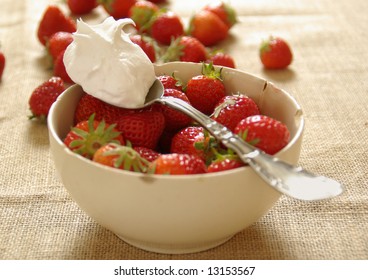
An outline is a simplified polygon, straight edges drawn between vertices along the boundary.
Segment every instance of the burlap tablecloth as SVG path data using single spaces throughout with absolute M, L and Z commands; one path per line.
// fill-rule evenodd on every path
M 329 176 L 343 183 L 346 189 L 344 194 L 332 200 L 306 203 L 283 197 L 268 214 L 255 224 L 234 236 L 231 240 L 221 246 L 201 253 L 181 255 L 165 255 L 147 252 L 128 245 L 89 218 L 72 200 L 57 177 L 49 148 L 47 126 L 28 120 L 28 99 L 32 90 L 51 75 L 43 48 L 38 41 L 35 34 L 38 22 L 47 4 L 52 2 L 47 0 L 27 1 L 0 0 L 0 41 L 7 58 L 7 64 L 0 88 L 0 259 L 347 259 L 368 259 L 368 203 L 367 184 L 368 94 L 368 39 L 366 35 L 368 4 L 367 0 L 301 0 L 269 1 L 233 0 L 229 1 L 237 10 L 240 22 L 232 29 L 230 38 L 220 46 L 235 57 L 238 68 L 266 78 L 290 92 L 300 103 L 305 112 L 306 126 L 300 164 L 311 171 Z M 260 41 L 271 34 L 281 36 L 288 40 L 293 49 L 295 58 L 291 67 L 283 71 L 264 71 L 257 56 Z M 195 0 L 171 1 L 169 7 L 187 20 L 193 12 L 208 2 Z M 85 17 L 85 21 L 99 21 L 107 15 L 99 8 L 94 14 Z M 53 2 L 65 8 L 60 0 Z

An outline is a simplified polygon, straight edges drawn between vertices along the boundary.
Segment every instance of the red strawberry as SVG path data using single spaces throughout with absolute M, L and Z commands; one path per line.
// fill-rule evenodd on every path
M 203 9 L 211 12 L 215 14 L 230 28 L 237 22 L 237 17 L 234 8 L 227 4 L 222 1 L 216 1 L 216 2 L 206 5 Z
M 157 77 L 160 81 L 165 89 L 176 89 L 178 90 L 183 91 L 183 86 L 181 81 L 177 78 L 176 78 L 174 73 L 171 75 L 161 75 Z
M 228 37 L 228 26 L 215 14 L 209 11 L 201 10 L 195 14 L 192 18 L 190 22 L 189 29 L 188 33 L 192 36 L 196 38 L 206 46 L 211 46 L 216 44 L 222 41 Z
M 84 120 L 88 120 L 91 115 L 95 113 L 95 120 L 99 121 L 104 120 L 110 124 L 114 124 L 121 116 L 125 114 L 134 112 L 136 110 L 122 108 L 109 104 L 93 96 L 88 94 L 84 94 L 78 103 L 74 115 L 74 122 L 76 123 L 80 122 Z
M 216 106 L 213 115 L 210 117 L 225 126 L 229 129 L 233 131 L 237 124 L 243 119 L 249 116 L 261 114 L 258 107 L 254 100 L 244 95 L 233 95 L 231 96 L 226 96 L 221 99 Z
M 222 171 L 229 170 L 241 167 L 245 165 L 239 158 L 235 157 L 228 157 L 224 156 L 223 158 L 220 158 L 214 161 L 208 166 L 207 171 L 210 173 L 214 172 L 218 172 Z
M 54 66 L 53 71 L 55 76 L 57 76 L 61 78 L 67 83 L 73 84 L 74 83 L 66 71 L 65 65 L 63 59 L 65 51 L 64 49 L 58 56 L 54 62 Z
M 109 143 L 104 145 L 97 150 L 94 155 L 92 160 L 101 164 L 115 168 L 131 171 L 145 173 L 149 164 L 149 161 L 141 157 L 139 153 L 130 147 L 117 144 L 113 143 Z
M 42 120 L 46 118 L 49 112 L 51 106 L 55 101 L 60 94 L 65 90 L 64 83 L 62 79 L 58 77 L 51 77 L 48 81 L 44 82 L 35 89 L 33 91 L 29 99 L 29 105 L 32 115 L 29 119 L 37 118 Z
M 154 40 L 153 40 L 147 36 L 144 36 L 139 34 L 135 34 L 130 36 L 131 41 L 136 44 L 139 45 L 148 57 L 153 63 L 156 61 L 156 55 L 155 44 Z
M 40 42 L 44 45 L 46 45 L 46 43 L 50 37 L 50 36 L 59 31 L 63 31 L 72 33 L 76 31 L 76 25 L 75 21 L 71 18 L 65 15 L 58 7 L 53 5 L 49 5 L 46 9 L 40 21 L 37 31 L 37 35 Z
M 78 15 L 87 14 L 91 12 L 92 10 L 98 6 L 97 0 L 67 0 L 67 4 L 71 12 L 72 13 Z
M 234 133 L 238 134 L 244 140 L 249 143 L 253 143 L 255 147 L 256 147 L 271 155 L 275 154 L 288 144 L 290 134 L 286 125 L 270 117 L 263 115 L 254 115 L 241 120 L 234 130 Z
M 149 169 L 152 170 L 152 173 L 157 174 L 184 175 L 187 174 L 199 174 L 206 173 L 206 167 L 203 161 L 197 157 L 192 155 L 182 154 L 177 154 L 164 154 L 160 156 L 153 162 L 151 164 Z
M 2 77 L 5 67 L 6 59 L 4 53 L 0 51 L 0 82 Z
M 153 106 L 154 110 L 161 111 L 165 118 L 165 129 L 168 130 L 174 131 L 182 128 L 185 127 L 191 123 L 192 119 L 185 114 L 162 104 L 154 104 Z M 185 94 L 184 92 L 174 89 L 164 89 L 164 93 L 163 96 L 166 97 L 174 97 L 182 100 L 188 103 L 189 104 L 190 103 L 188 98 Z
M 137 1 L 138 0 L 98 0 L 98 1 L 103 7 L 108 14 L 116 19 L 125 18 L 129 17 L 129 12 L 131 8 Z
M 170 149 L 170 153 L 175 153 L 195 155 L 202 159 L 203 161 L 207 163 L 211 161 L 213 156 L 212 149 L 214 147 L 216 147 L 217 141 L 205 131 L 203 127 L 191 126 L 181 130 L 173 136 Z
M 139 153 L 140 156 L 150 162 L 154 161 L 156 159 L 160 156 L 160 153 L 152 149 L 150 149 L 146 147 L 133 147 L 134 150 Z
M 260 57 L 261 61 L 265 68 L 270 69 L 281 69 L 285 68 L 291 64 L 293 57 L 290 47 L 284 39 L 275 37 L 271 37 L 262 43 L 260 49 Z
M 87 158 L 92 159 L 96 151 L 101 147 L 106 144 L 111 143 L 115 143 L 124 145 L 125 141 L 123 137 L 120 132 L 115 129 L 115 125 L 111 125 L 107 124 L 103 121 L 96 121 L 93 114 L 91 116 L 87 121 L 83 121 L 72 127 L 70 132 L 66 136 L 64 140 L 64 144 L 74 152 L 79 154 Z
M 117 126 L 115 127 L 120 131 L 121 131 L 125 139 L 129 140 L 133 146 L 143 146 L 151 149 L 155 149 L 162 133 L 164 129 L 165 123 L 165 118 L 161 112 L 153 111 L 136 111 L 136 112 L 124 115 L 119 118 L 116 122 Z
M 69 32 L 59 31 L 50 36 L 49 40 L 47 43 L 47 48 L 49 53 L 52 57 L 54 62 L 61 52 L 65 51 L 65 50 L 69 44 L 73 41 L 73 37 L 72 33 Z
M 208 63 L 212 63 L 214 65 L 223 66 L 231 68 L 236 68 L 235 62 L 233 57 L 228 54 L 226 54 L 222 52 L 217 52 L 214 54 L 210 55 L 206 62 Z
M 82 121 L 88 120 L 91 115 L 94 114 L 95 116 L 95 120 L 101 121 L 100 120 L 104 119 L 105 110 L 105 103 L 101 100 L 89 94 L 85 93 L 81 98 L 78 103 L 74 114 L 74 123 L 76 124 Z M 114 122 L 106 121 L 109 123 L 113 123 Z
M 226 94 L 225 87 L 221 79 L 221 70 L 216 70 L 212 64 L 203 64 L 202 75 L 198 75 L 190 79 L 187 84 L 186 90 L 186 94 L 192 106 L 193 106 L 197 109 L 203 113 L 208 115 L 212 114 L 214 110 L 216 105 L 222 97 L 223 98 Z
M 182 36 L 172 41 L 170 45 L 161 59 L 165 62 L 175 61 L 194 62 L 202 62 L 206 60 L 207 56 L 207 51 L 204 45 L 197 39 L 193 37 L 189 36 Z
M 184 34 L 184 28 L 183 24 L 181 20 L 177 14 L 171 11 L 169 11 L 158 14 L 154 20 L 150 28 L 150 33 L 153 38 L 158 42 L 165 45 L 169 45 L 172 40 Z
M 159 7 L 155 4 L 149 1 L 138 1 L 130 8 L 129 13 L 129 17 L 135 22 L 136 26 L 136 28 L 139 32 L 144 33 L 148 30 L 151 22 L 151 20 L 159 10 Z

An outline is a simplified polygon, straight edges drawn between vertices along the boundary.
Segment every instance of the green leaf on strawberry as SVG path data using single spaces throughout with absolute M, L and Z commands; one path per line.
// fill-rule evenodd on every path
M 88 121 L 83 121 L 72 127 L 70 131 L 67 135 L 64 140 L 64 144 L 68 147 L 74 152 L 83 156 L 90 159 L 93 158 L 94 153 L 102 146 L 106 144 L 111 143 L 125 144 L 124 138 L 122 136 L 120 132 L 115 129 L 116 124 L 109 125 L 104 122 L 106 121 L 97 121 L 93 118 L 96 116 L 92 114 Z
M 135 150 L 132 147 L 120 145 L 115 143 L 110 143 L 103 146 L 97 150 L 93 157 L 93 161 L 97 162 L 104 165 L 120 169 L 142 173 L 146 173 L 148 167 L 150 162 L 144 158 Z

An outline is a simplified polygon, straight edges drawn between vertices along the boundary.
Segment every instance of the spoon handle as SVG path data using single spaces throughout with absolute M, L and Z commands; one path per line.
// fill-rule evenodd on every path
M 301 168 L 289 164 L 275 157 L 269 155 L 260 150 L 255 148 L 241 139 L 238 135 L 234 134 L 224 126 L 218 123 L 180 99 L 171 97 L 162 97 L 158 101 L 168 106 L 187 114 L 208 130 L 215 138 L 219 140 L 227 147 L 236 152 L 242 161 L 252 167 L 255 172 L 272 187 L 278 191 L 291 197 L 302 200 L 318 200 L 330 198 L 339 195 L 343 190 L 341 184 L 329 178 L 322 176 L 315 175 Z

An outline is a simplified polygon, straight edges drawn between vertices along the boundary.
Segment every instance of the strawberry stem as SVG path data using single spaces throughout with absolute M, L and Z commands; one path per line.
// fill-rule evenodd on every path
M 146 173 L 150 162 L 142 157 L 141 157 L 139 153 L 132 148 L 127 146 L 123 146 L 118 144 L 113 144 L 114 148 L 105 152 L 103 155 L 106 156 L 110 156 L 114 155 L 118 156 L 114 163 L 114 168 L 119 168 L 123 167 L 124 170 L 130 170 L 135 172 Z

